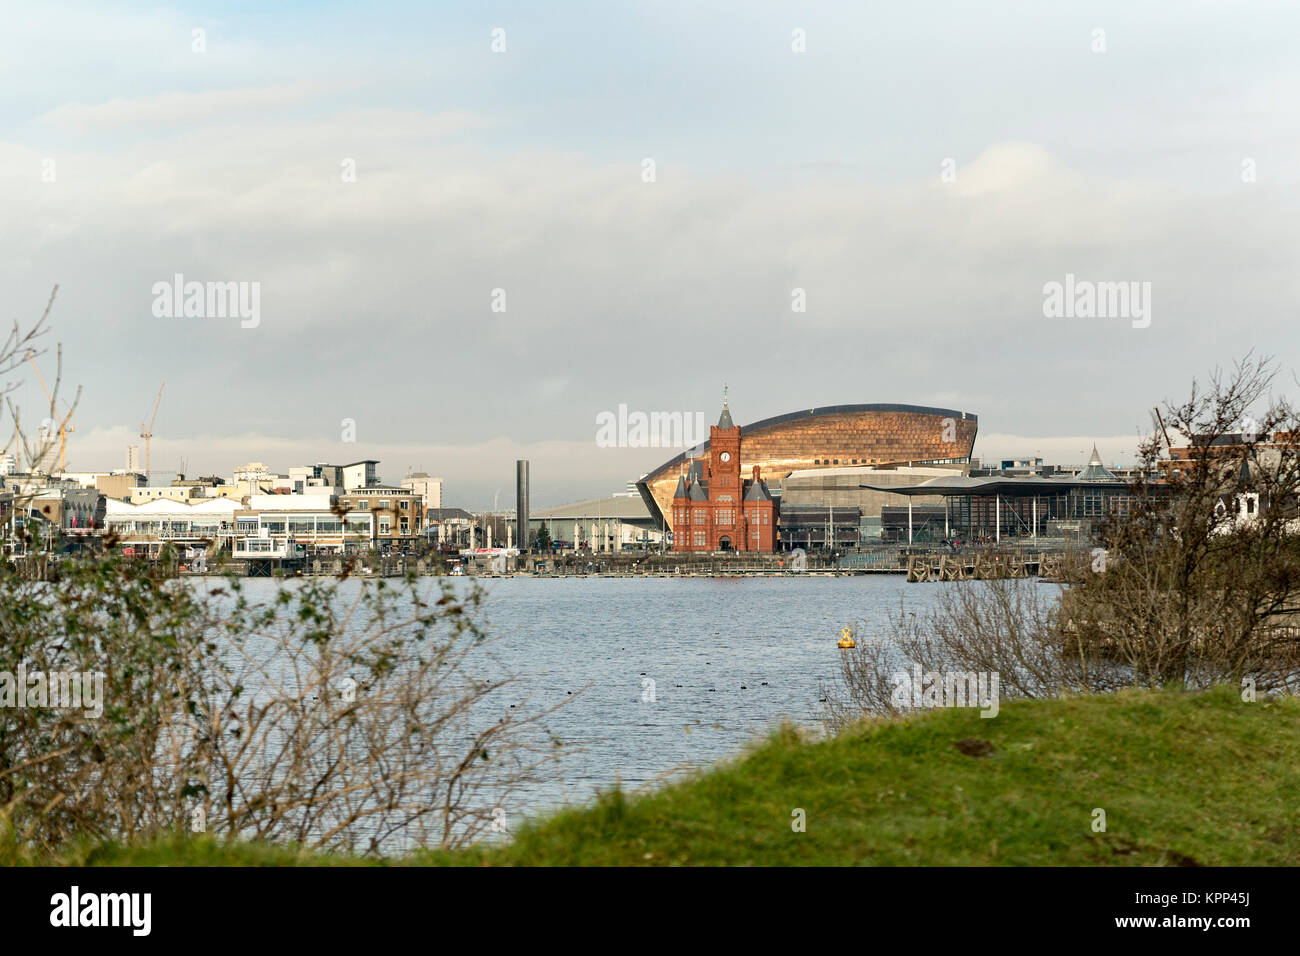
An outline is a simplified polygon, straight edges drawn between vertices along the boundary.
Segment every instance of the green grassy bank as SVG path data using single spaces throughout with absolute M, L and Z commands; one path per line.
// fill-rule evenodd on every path
M 1300 699 L 1245 702 L 1229 687 L 1207 694 L 1129 692 L 1116 696 L 1004 703 L 997 718 L 982 720 L 974 710 L 931 711 L 918 718 L 869 723 L 833 739 L 808 742 L 792 729 L 776 733 L 745 756 L 647 795 L 609 794 L 589 805 L 523 826 L 509 846 L 456 853 L 421 854 L 388 864 L 510 865 L 1298 865 L 1300 855 Z M 86 846 L 64 856 L 62 863 L 113 865 L 345 865 L 362 861 L 297 853 L 290 850 L 180 838 L 140 847 Z M 1105 810 L 1105 832 L 1093 830 L 1096 809 Z M 795 809 L 803 810 L 806 830 L 794 832 Z M 0 862 L 18 862 L 12 850 L 0 848 Z

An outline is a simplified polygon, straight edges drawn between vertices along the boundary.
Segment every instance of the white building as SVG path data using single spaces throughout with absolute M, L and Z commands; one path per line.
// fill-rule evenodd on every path
M 235 513 L 240 507 L 238 502 L 227 499 L 194 498 L 182 501 L 162 498 L 135 504 L 108 498 L 105 502 L 105 526 L 121 536 L 123 548 L 131 552 L 156 555 L 165 543 L 190 544 L 211 540 L 217 547 L 230 546 L 235 532 Z
M 336 498 L 330 494 L 255 494 L 250 496 L 247 508 L 241 510 L 236 519 L 236 535 L 240 538 L 256 537 L 280 542 L 293 541 L 314 546 L 318 549 L 338 551 L 368 549 L 374 537 L 374 516 L 368 512 L 350 512 L 342 518 L 334 511 Z
M 329 486 L 326 479 L 320 475 L 319 468 L 315 466 L 294 466 L 289 469 L 287 486 L 292 493 L 297 495 L 336 491 Z
M 185 501 L 204 498 L 204 487 L 197 485 L 185 485 L 181 486 L 150 486 L 130 488 L 130 503 L 139 504 L 159 500 Z
M 110 472 L 78 472 L 66 471 L 61 473 L 59 477 L 66 481 L 75 483 L 79 486 L 87 488 L 95 488 L 99 480 L 102 478 L 112 477 Z
M 274 477 L 262 462 L 252 462 L 236 467 L 233 474 L 233 479 L 236 484 L 242 481 L 253 483 L 270 481 Z
M 400 485 L 403 489 L 408 490 L 421 497 L 426 512 L 433 509 L 441 509 L 443 497 L 442 491 L 443 483 L 441 477 L 432 477 L 423 472 L 413 472 L 401 480 Z
M 378 460 L 363 460 L 335 467 L 341 478 L 334 483 L 341 485 L 346 491 L 362 490 L 379 485 L 379 479 L 377 473 Z
M 374 516 L 369 512 L 349 513 L 344 519 L 334 512 L 333 495 L 252 494 L 246 507 L 236 499 L 199 497 L 183 501 L 160 498 L 139 505 L 107 498 L 104 525 L 122 537 L 122 546 L 131 553 L 156 556 L 167 541 L 184 546 L 207 542 L 218 548 L 229 548 L 237 558 L 301 556 L 303 546 L 336 551 L 369 550 L 374 537 Z

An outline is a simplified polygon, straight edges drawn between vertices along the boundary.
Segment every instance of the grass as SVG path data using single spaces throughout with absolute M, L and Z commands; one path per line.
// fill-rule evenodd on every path
M 997 718 L 982 720 L 974 710 L 935 710 L 915 718 L 865 723 L 834 738 L 808 742 L 793 727 L 779 730 L 744 756 L 648 794 L 607 793 L 588 806 L 529 823 L 508 846 L 428 853 L 382 863 L 405 865 L 1208 865 L 1300 865 L 1300 704 L 1294 697 L 1246 703 L 1229 687 L 1202 694 L 1132 691 L 1113 696 L 1004 703 Z M 59 861 L 87 865 L 347 865 L 364 861 L 270 847 L 177 837 L 139 847 L 85 846 Z M 797 808 L 805 812 L 805 832 L 792 829 Z M 1097 808 L 1105 812 L 1105 832 L 1093 830 Z

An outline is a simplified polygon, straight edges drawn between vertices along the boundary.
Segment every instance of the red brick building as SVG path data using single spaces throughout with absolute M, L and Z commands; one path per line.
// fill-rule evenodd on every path
M 679 552 L 711 552 L 716 551 L 773 552 L 777 541 L 777 508 L 757 465 L 753 466 L 750 479 L 743 478 L 741 472 L 741 428 L 734 424 L 725 400 L 718 424 L 710 429 L 709 454 L 706 459 L 691 460 L 688 468 L 680 474 L 672 502 L 674 539 L 673 550 Z

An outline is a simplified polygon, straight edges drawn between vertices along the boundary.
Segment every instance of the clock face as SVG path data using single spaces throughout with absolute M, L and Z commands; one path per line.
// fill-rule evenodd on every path
M 730 462 L 731 457 L 729 452 L 722 452 L 719 459 L 723 462 Z

